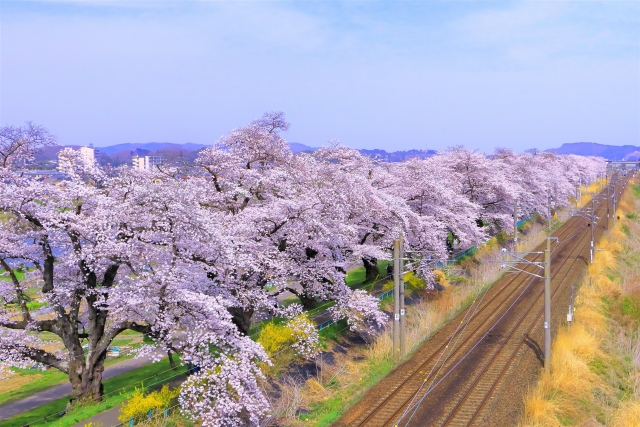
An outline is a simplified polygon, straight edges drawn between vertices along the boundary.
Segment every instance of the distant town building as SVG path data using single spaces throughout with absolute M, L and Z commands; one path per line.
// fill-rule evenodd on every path
M 96 158 L 96 156 L 95 149 L 91 147 L 80 147 L 79 152 L 80 150 L 81 157 L 87 162 L 91 164 L 95 162 Z
M 80 147 L 78 151 L 79 152 L 82 159 L 86 162 L 90 164 L 94 164 L 99 156 L 101 156 L 101 154 L 98 150 L 93 148 L 93 144 L 91 144 L 87 147 Z M 58 154 L 58 158 L 59 156 L 61 154 Z
M 135 169 L 140 169 L 144 170 L 145 169 L 144 162 L 144 157 L 140 157 L 136 155 L 135 154 L 132 158 L 132 167 Z
M 134 155 L 132 159 L 132 167 L 136 169 L 145 170 L 152 170 L 154 166 L 163 164 L 166 160 L 166 158 L 162 156 L 143 156 L 145 157 Z

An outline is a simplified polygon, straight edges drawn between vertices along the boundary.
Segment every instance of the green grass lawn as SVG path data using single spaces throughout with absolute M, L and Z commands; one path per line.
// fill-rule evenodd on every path
M 60 371 L 52 368 L 44 370 L 44 371 L 36 369 L 24 369 L 12 368 L 16 376 L 20 376 L 33 377 L 33 380 L 23 385 L 18 389 L 7 392 L 0 395 L 0 404 L 2 404 L 22 399 L 55 385 L 61 384 L 68 381 L 68 376 Z M 10 379 L 3 381 L 12 381 Z
M 68 381 L 68 376 L 56 369 L 51 368 L 43 371 L 34 369 L 20 369 L 14 368 L 13 371 L 20 376 L 31 376 L 35 379 L 27 383 L 15 390 L 0 394 L 0 404 L 2 404 L 22 399 L 53 386 L 64 383 Z M 130 345 L 130 343 L 143 335 L 133 331 L 126 331 L 113 340 L 112 345 L 119 346 Z M 127 356 L 123 355 L 117 358 L 108 358 L 105 363 L 105 366 L 111 366 L 134 356 Z
M 15 269 L 14 271 L 18 280 L 23 281 L 25 277 L 25 272 L 19 269 Z M 0 280 L 8 281 L 12 280 L 10 276 L 2 269 L 0 269 Z
M 63 412 L 70 397 L 66 396 L 41 406 L 35 409 L 16 416 L 2 422 L 2 427 L 21 427 L 27 424 L 31 426 L 55 425 L 57 427 L 69 427 L 96 414 L 111 408 L 121 403 L 134 391 L 135 387 L 150 387 L 168 380 L 185 371 L 185 367 L 179 366 L 174 370 L 170 370 L 168 359 L 166 358 L 159 362 L 150 364 L 104 381 L 105 398 L 102 403 L 78 405 L 68 414 L 61 418 L 56 415 Z M 177 366 L 180 362 L 179 358 L 174 356 Z
M 366 272 L 364 267 L 359 267 L 350 271 L 349 271 L 345 280 L 347 286 L 352 287 L 362 284 L 365 280 L 365 276 Z
M 159 363 L 151 364 L 117 377 L 104 381 L 105 398 L 102 403 L 79 406 L 62 418 L 58 418 L 54 415 L 63 411 L 68 401 L 68 396 L 64 397 L 2 422 L 2 426 L 13 427 L 21 427 L 27 423 L 31 426 L 51 424 L 61 427 L 71 426 L 78 422 L 115 406 L 126 400 L 127 394 L 143 384 L 148 387 L 152 383 L 162 382 L 175 375 L 177 371 L 162 372 L 169 369 L 168 359 L 164 359 Z M 54 385 L 68 381 L 67 376 L 57 371 L 47 370 L 45 376 L 12 392 L 0 395 L 0 403 L 18 400 Z M 365 270 L 363 266 L 350 271 L 347 275 L 346 280 L 347 285 L 352 288 L 366 288 L 374 282 L 365 280 Z M 344 320 L 322 330 L 320 334 L 322 339 L 334 340 L 348 328 Z M 113 341 L 114 346 L 127 345 L 140 334 L 132 331 L 126 331 Z M 250 335 L 255 338 L 264 324 L 274 320 L 270 319 L 252 326 Z M 390 261 L 379 261 L 378 266 L 381 278 L 386 275 L 386 268 Z M 334 303 L 328 302 L 310 311 L 311 315 L 326 309 Z M 42 374 L 42 371 L 19 370 L 24 375 Z M 113 364 L 122 359 L 108 360 L 106 364 Z M 142 381 L 154 375 L 159 375 L 152 380 Z M 51 418 L 47 421 L 43 420 L 46 416 Z M 274 319 L 279 322 L 285 319 Z M 185 369 L 179 366 L 178 371 Z

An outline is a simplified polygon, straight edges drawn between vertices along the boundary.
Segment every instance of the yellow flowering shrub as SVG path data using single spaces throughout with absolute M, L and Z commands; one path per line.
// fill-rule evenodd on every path
M 180 393 L 178 388 L 171 390 L 165 383 L 161 390 L 152 392 L 146 394 L 140 389 L 136 388 L 134 393 L 128 400 L 124 402 L 120 410 L 119 420 L 125 422 L 131 419 L 138 421 L 146 418 L 149 410 L 162 410 L 170 407 L 171 401 Z
M 302 313 L 291 319 L 285 324 L 277 324 L 273 322 L 267 323 L 261 330 L 257 340 L 264 348 L 268 355 L 272 356 L 279 351 L 288 346 L 292 348 L 300 355 L 307 355 L 315 354 L 319 347 L 316 324 L 310 318 L 308 313 Z
M 435 282 L 444 286 L 448 285 L 448 284 L 445 271 L 439 270 L 434 270 L 433 273 L 434 278 Z
M 417 290 L 424 289 L 426 285 L 426 281 L 421 279 L 412 273 L 410 272 L 404 275 L 404 282 L 408 289 Z M 434 271 L 434 275 L 435 274 L 438 270 Z M 443 274 L 445 273 L 439 272 Z
M 277 324 L 273 322 L 268 322 L 261 330 L 257 340 L 264 348 L 268 355 L 272 355 L 277 351 L 286 345 L 295 341 L 293 329 L 286 324 Z

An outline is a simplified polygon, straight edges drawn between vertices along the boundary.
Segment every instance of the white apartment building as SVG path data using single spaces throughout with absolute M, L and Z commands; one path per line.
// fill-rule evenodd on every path
M 96 159 L 95 156 L 95 149 L 91 147 L 80 147 L 79 151 L 80 151 L 81 156 L 86 162 L 90 164 L 94 163 Z
M 132 159 L 132 167 L 136 169 L 145 170 L 152 170 L 155 165 L 159 165 L 163 164 L 166 160 L 166 158 L 162 156 L 143 156 L 145 157 L 134 155 Z

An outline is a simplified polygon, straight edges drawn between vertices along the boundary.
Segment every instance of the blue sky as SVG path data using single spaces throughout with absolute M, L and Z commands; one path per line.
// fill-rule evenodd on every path
M 4 1 L 0 2 L 0 123 L 17 125 L 28 120 L 47 126 L 65 144 L 107 145 L 159 141 L 210 144 L 223 135 L 270 110 L 283 110 L 291 123 L 286 139 L 317 147 L 335 138 L 354 148 L 412 149 L 443 149 L 457 144 L 490 152 L 496 147 L 547 149 L 569 142 L 589 141 L 615 145 L 640 144 L 640 1 L 538 1 L 518 2 L 476 1 L 224 2 L 202 1 L 165 2 L 138 1 Z

